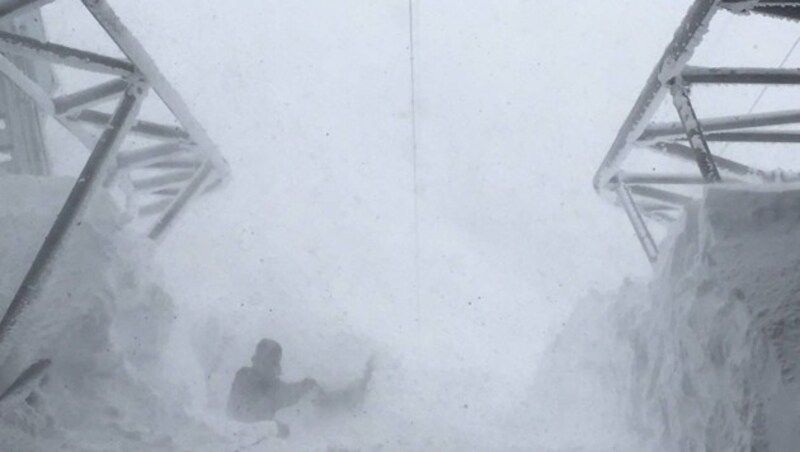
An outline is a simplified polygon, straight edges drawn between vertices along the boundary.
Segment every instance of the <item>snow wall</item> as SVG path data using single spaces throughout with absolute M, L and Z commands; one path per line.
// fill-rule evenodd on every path
M 630 450 L 657 451 L 795 451 L 800 438 L 800 387 L 797 380 L 800 351 L 800 185 L 751 187 L 708 187 L 704 199 L 689 208 L 662 246 L 661 256 L 649 285 L 627 281 L 616 295 L 593 294 L 579 306 L 545 357 L 528 400 L 532 406 L 521 416 L 530 433 L 556 450 L 593 451 Z
M 37 392 L 37 398 L 0 404 L 0 451 L 42 451 L 65 450 L 86 451 L 193 450 L 185 445 L 192 441 L 204 443 L 214 451 L 216 437 L 199 427 L 182 412 L 180 396 L 160 380 L 161 357 L 175 314 L 172 301 L 162 288 L 157 274 L 149 265 L 153 249 L 150 243 L 125 232 L 123 215 L 106 195 L 100 193 L 94 200 L 84 220 L 69 238 L 41 295 L 21 317 L 12 338 L 13 350 L 8 359 L 0 365 L 0 392 L 4 391 L 23 370 L 38 359 L 52 359 L 52 365 Z M 3 175 L 0 179 L 0 310 L 4 312 L 74 182 L 69 179 Z

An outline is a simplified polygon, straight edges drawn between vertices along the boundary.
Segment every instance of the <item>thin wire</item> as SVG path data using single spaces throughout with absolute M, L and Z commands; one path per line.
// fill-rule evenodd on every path
M 779 66 L 779 68 L 784 68 L 784 67 L 794 52 L 800 44 L 800 34 L 784 57 Z M 766 84 L 762 89 L 759 94 L 750 107 L 747 112 L 747 116 L 748 115 L 752 114 L 755 109 L 763 98 L 770 86 Z M 732 144 L 727 142 L 721 150 L 723 153 Z
M 785 56 L 778 68 L 784 68 L 789 59 L 796 49 L 800 43 L 800 37 L 799 35 Z M 762 99 L 769 87 L 769 85 L 765 85 L 761 91 L 759 95 L 749 109 L 747 114 L 751 114 Z
M 416 78 L 415 55 L 415 42 L 414 13 L 413 0 L 408 0 L 409 47 L 410 89 L 411 116 L 412 160 L 413 198 L 414 245 L 414 265 L 415 279 L 414 283 L 415 291 L 416 315 L 418 322 L 421 314 L 420 295 L 420 287 L 421 283 L 420 276 L 420 245 L 418 191 L 418 170 L 417 166 L 418 150 L 417 118 L 416 111 Z

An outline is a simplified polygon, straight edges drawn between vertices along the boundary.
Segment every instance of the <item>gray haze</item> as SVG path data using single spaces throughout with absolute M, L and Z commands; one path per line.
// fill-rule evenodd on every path
M 573 308 L 590 290 L 611 291 L 628 276 L 647 277 L 650 268 L 622 211 L 602 201 L 592 189 L 591 178 L 659 56 L 691 2 L 686 0 L 545 2 L 540 0 L 470 1 L 414 0 L 416 146 L 414 141 L 408 1 L 402 0 L 276 0 L 139 2 L 118 0 L 111 2 L 185 98 L 232 165 L 232 183 L 195 204 L 161 249 L 159 259 L 179 306 L 182 331 L 188 336 L 212 317 L 240 335 L 233 341 L 244 360 L 257 337 L 277 334 L 299 357 L 287 366 L 289 373 L 330 370 L 336 364 L 318 359 L 335 335 L 355 336 L 362 347 L 385 351 L 394 365 L 412 374 L 431 376 L 433 383 L 414 386 L 416 395 L 437 406 L 456 425 L 468 417 L 461 405 L 476 404 L 485 412 L 476 434 L 487 437 L 524 396 L 538 358 Z M 756 18 L 749 33 L 730 32 L 732 42 L 750 43 L 756 35 L 782 44 L 758 53 L 759 63 L 777 65 L 795 35 Z M 93 44 L 82 24 L 56 5 L 44 11 L 51 37 Z M 712 101 L 745 109 L 758 92 L 732 100 L 720 93 Z M 713 28 L 725 32 L 736 20 L 725 14 Z M 175 344 L 176 367 L 190 360 Z M 698 55 L 715 62 L 731 52 Z M 406 375 L 399 380 L 411 386 L 417 377 Z M 717 49 L 733 46 L 720 38 Z M 400 411 L 411 407 L 395 400 Z

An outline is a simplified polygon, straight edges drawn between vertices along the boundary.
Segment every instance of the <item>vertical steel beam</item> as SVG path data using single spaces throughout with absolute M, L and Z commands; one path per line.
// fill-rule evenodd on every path
M 193 137 L 179 127 L 172 126 L 148 121 L 137 121 L 131 129 L 131 133 L 140 135 L 155 139 L 174 140 L 189 140 Z M 66 116 L 68 119 L 96 126 L 104 126 L 109 122 L 111 115 L 95 110 L 85 109 L 73 115 Z
M 626 184 L 619 183 L 617 189 L 617 195 L 620 203 L 621 203 L 633 226 L 637 236 L 646 254 L 649 261 L 653 264 L 657 261 L 659 252 L 658 248 L 647 226 L 641 213 L 636 206 L 636 204 Z
M 4 56 L 0 55 L 0 72 L 8 78 L 18 89 L 29 97 L 45 114 L 52 115 L 55 113 L 55 106 L 49 94 L 38 84 L 20 69 L 10 60 Z
M 109 123 L 101 136 L 66 201 L 54 222 L 26 275 L 3 317 L 0 321 L 0 364 L 9 344 L 9 336 L 22 313 L 35 300 L 52 270 L 54 262 L 62 250 L 66 240 L 75 227 L 80 225 L 81 219 L 92 197 L 102 185 L 105 173 L 114 153 L 118 150 L 135 121 L 148 88 L 144 83 L 134 82 L 127 89 Z
M 688 88 L 679 77 L 672 82 L 671 92 L 674 104 L 687 135 L 691 148 L 694 150 L 698 166 L 703 177 L 706 181 L 714 183 L 721 181 L 720 174 L 703 133 L 700 123 L 690 100 Z
M 9 55 L 16 55 L 36 60 L 40 60 L 88 71 L 111 74 L 124 77 L 128 77 L 136 73 L 136 67 L 128 61 L 103 55 L 55 44 L 42 42 L 36 39 L 11 33 L 0 31 L 0 50 Z

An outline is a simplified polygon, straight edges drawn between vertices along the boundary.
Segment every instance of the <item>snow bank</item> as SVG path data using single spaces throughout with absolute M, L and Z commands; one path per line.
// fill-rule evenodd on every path
M 507 350 L 496 349 L 488 336 L 479 346 L 465 340 L 487 333 L 472 328 L 470 315 L 443 332 L 440 321 L 427 320 L 413 335 L 402 331 L 401 315 L 410 316 L 414 308 L 406 306 L 384 313 L 390 320 L 383 334 L 342 328 L 331 309 L 312 310 L 292 297 L 280 298 L 277 290 L 264 302 L 235 309 L 201 309 L 202 300 L 176 307 L 161 287 L 158 272 L 149 266 L 153 254 L 147 242 L 138 240 L 119 226 L 123 222 L 112 201 L 101 196 L 70 240 L 43 295 L 21 321 L 12 359 L 0 366 L 0 392 L 29 364 L 42 357 L 54 360 L 45 384 L 38 390 L 42 403 L 21 402 L 0 408 L 0 451 L 78 450 L 83 451 L 246 451 L 408 450 L 412 451 L 509 450 L 516 443 L 497 420 L 517 399 L 526 378 L 514 370 L 523 365 L 507 364 Z M 243 425 L 227 421 L 223 409 L 234 373 L 249 362 L 255 343 L 264 336 L 276 337 L 284 346 L 284 373 L 288 381 L 314 375 L 326 388 L 339 389 L 359 377 L 369 356 L 377 355 L 377 369 L 365 404 L 358 409 L 324 414 L 307 400 L 278 416 L 293 429 L 290 439 L 277 439 L 271 423 Z M 70 180 L 5 177 L 0 180 L 0 261 L 0 309 L 10 300 L 70 186 Z M 446 318 L 443 309 L 433 319 Z
M 190 439 L 214 445 L 214 437 L 182 414 L 180 400 L 159 382 L 161 354 L 173 317 L 172 300 L 160 287 L 157 275 L 148 265 L 150 250 L 147 242 L 135 239 L 121 228 L 121 216 L 110 199 L 100 194 L 91 206 L 86 218 L 70 238 L 41 296 L 20 319 L 14 336 L 12 354 L 0 367 L 0 393 L 29 365 L 41 358 L 51 358 L 52 365 L 35 398 L 0 405 L 0 451 L 75 450 L 86 451 L 195 450 L 181 445 Z M 5 176 L 0 180 L 0 311 L 5 309 L 73 183 L 67 179 Z
M 689 208 L 684 218 L 662 248 L 662 255 L 650 285 L 628 283 L 614 296 L 595 295 L 581 305 L 547 355 L 529 398 L 541 408 L 528 418 L 537 437 L 553 447 L 571 447 L 575 450 L 730 451 L 794 450 L 800 441 L 800 389 L 796 381 L 800 341 L 800 186 L 785 185 L 754 188 L 719 187 L 709 188 L 703 201 Z

